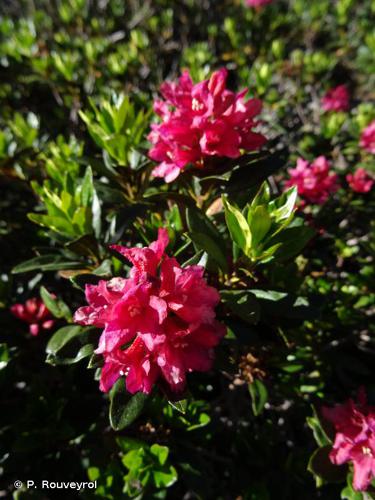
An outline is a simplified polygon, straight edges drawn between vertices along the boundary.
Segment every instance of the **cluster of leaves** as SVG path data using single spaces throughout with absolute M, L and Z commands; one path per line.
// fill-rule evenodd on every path
M 370 102 L 374 81 L 373 2 L 278 0 L 261 10 L 248 9 L 238 0 L 165 2 L 61 0 L 56 7 L 44 0 L 35 0 L 33 11 L 28 2 L 7 1 L 0 18 L 0 186 L 0 242 L 3 256 L 0 278 L 0 381 L 5 408 L 0 418 L 2 495 L 18 498 L 43 498 L 41 490 L 11 492 L 14 479 L 26 479 L 97 480 L 98 489 L 81 493 L 84 498 L 253 498 L 257 500 L 308 498 L 365 498 L 348 487 L 333 483 L 324 453 L 313 454 L 309 468 L 320 478 L 316 485 L 306 468 L 316 445 L 305 418 L 321 448 L 331 445 L 316 415 L 312 417 L 311 402 L 345 400 L 361 383 L 373 391 L 374 342 L 369 321 L 375 302 L 371 287 L 374 278 L 373 195 L 359 196 L 343 188 L 323 206 L 299 210 L 296 189 L 283 191 L 283 177 L 298 155 L 311 159 L 322 154 L 330 157 L 341 179 L 359 164 L 375 171 L 374 159 L 357 146 L 361 130 L 375 117 L 375 108 Z M 103 360 L 94 353 L 101 331 L 72 324 L 72 312 L 83 303 L 83 285 L 127 273 L 128 265 L 109 251 L 110 243 L 148 244 L 162 225 L 168 228 L 171 251 L 181 263 L 205 265 L 208 281 L 221 292 L 218 318 L 227 326 L 227 334 L 217 351 L 214 371 L 191 375 L 184 401 L 169 401 L 156 389 L 150 396 L 126 394 L 124 384 L 117 383 L 108 396 L 100 393 L 97 381 Z M 185 66 L 198 82 L 223 64 L 229 68 L 232 87 L 247 86 L 264 101 L 263 126 L 269 141 L 264 152 L 252 153 L 235 160 L 218 160 L 199 171 L 189 169 L 169 186 L 152 178 L 146 136 L 150 126 L 153 96 L 165 78 L 175 78 Z M 9 306 L 39 294 L 57 321 L 53 332 L 27 338 L 27 327 L 10 315 Z M 323 114 L 318 101 L 327 88 L 345 82 L 353 98 L 350 112 Z

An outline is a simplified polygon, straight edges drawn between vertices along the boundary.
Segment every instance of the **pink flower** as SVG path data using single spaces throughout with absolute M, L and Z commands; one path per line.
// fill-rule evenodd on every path
M 357 404 L 350 400 L 341 405 L 338 405 L 333 408 L 322 408 L 322 416 L 334 424 L 336 432 L 333 448 L 330 454 L 330 459 L 333 464 L 340 465 L 348 462 L 353 464 L 354 469 L 353 486 L 355 490 L 362 491 L 366 490 L 375 475 L 375 407 L 367 406 L 364 392 L 360 390 Z
M 373 154 L 375 154 L 375 120 L 374 120 L 362 131 L 360 141 L 360 146 L 367 151 Z
M 352 190 L 359 193 L 366 193 L 371 190 L 375 180 L 372 179 L 364 168 L 358 168 L 354 174 L 349 174 L 345 177 L 347 181 Z
M 320 156 L 311 163 L 301 158 L 297 160 L 296 168 L 288 170 L 290 178 L 286 183 L 286 187 L 297 186 L 299 195 L 306 201 L 310 203 L 322 204 L 326 202 L 330 195 L 336 192 L 339 188 L 337 176 L 335 173 L 330 172 L 330 164 L 324 156 Z
M 75 315 L 75 322 L 86 325 L 95 325 L 104 329 L 95 353 L 103 355 L 105 365 L 102 370 L 100 386 L 101 390 L 108 391 L 120 376 L 125 376 L 127 390 L 132 393 L 140 391 L 150 393 L 155 382 L 164 383 L 175 392 L 183 391 L 186 383 L 186 374 L 194 370 L 205 371 L 210 369 L 213 359 L 213 349 L 225 333 L 225 329 L 215 318 L 214 308 L 219 303 L 219 293 L 212 287 L 208 286 L 203 277 L 204 269 L 200 266 L 189 266 L 182 268 L 175 259 L 166 255 L 165 250 L 169 242 L 167 231 L 160 228 L 157 240 L 145 248 L 128 248 L 116 245 L 112 247 L 130 260 L 133 265 L 128 278 L 114 278 L 108 281 L 101 280 L 97 285 L 86 285 L 86 298 L 89 305 L 78 309 Z
M 349 95 L 346 85 L 341 85 L 336 87 L 329 90 L 324 96 L 321 101 L 323 110 L 326 111 L 347 111 L 349 108 Z
M 13 315 L 30 325 L 29 328 L 30 333 L 34 336 L 38 335 L 41 329 L 47 330 L 53 327 L 55 321 L 51 317 L 50 311 L 47 308 L 41 299 L 37 298 L 31 298 L 24 303 L 26 304 L 14 304 L 10 309 Z
M 261 7 L 271 3 L 274 0 L 246 0 L 246 4 L 251 7 Z
M 246 89 L 238 93 L 233 92 L 226 89 L 227 70 L 222 69 L 212 74 L 210 79 L 194 84 L 188 72 L 184 72 L 177 82 L 164 82 L 161 87 L 161 93 L 165 100 L 158 100 L 154 102 L 154 110 L 161 118 L 163 122 L 150 125 L 152 130 L 148 137 L 153 146 L 149 152 L 150 158 L 160 164 L 152 170 L 155 177 L 164 177 L 167 183 L 173 181 L 189 163 L 201 169 L 204 165 L 204 160 L 210 157 L 223 157 L 236 158 L 240 156 L 242 150 L 254 150 L 260 148 L 266 141 L 264 136 L 251 130 L 257 125 L 255 118 L 260 112 L 262 105 L 258 99 L 250 99 L 245 102 Z

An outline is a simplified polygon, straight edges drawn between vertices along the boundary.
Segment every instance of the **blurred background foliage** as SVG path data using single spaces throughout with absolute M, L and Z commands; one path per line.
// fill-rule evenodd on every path
M 375 303 L 373 194 L 357 195 L 344 187 L 321 208 L 313 207 L 289 220 L 296 193 L 280 199 L 282 180 L 299 155 L 309 159 L 326 154 L 345 185 L 344 176 L 359 166 L 375 173 L 374 157 L 358 147 L 360 132 L 374 117 L 375 45 L 374 0 L 276 0 L 261 11 L 245 7 L 241 0 L 144 0 L 16 0 L 2 0 L 0 7 L 0 241 L 1 249 L 0 306 L 1 343 L 0 380 L 2 396 L 0 465 L 2 498 L 77 498 L 73 492 L 11 491 L 14 479 L 81 481 L 98 480 L 98 490 L 81 492 L 82 498 L 286 499 L 339 498 L 342 485 L 326 485 L 317 490 L 306 466 L 316 444 L 306 422 L 314 403 L 344 400 L 363 383 L 375 404 L 373 315 Z M 217 355 L 219 368 L 210 374 L 194 375 L 194 385 L 184 404 L 167 404 L 159 393 L 147 400 L 142 414 L 117 433 L 108 423 L 108 396 L 101 394 L 86 364 L 93 350 L 81 351 L 80 330 L 69 330 L 69 343 L 47 346 L 48 363 L 43 362 L 50 332 L 30 339 L 25 326 L 10 315 L 9 305 L 39 294 L 41 285 L 65 302 L 57 304 L 45 293 L 41 295 L 57 319 L 57 327 L 80 328 L 65 325 L 73 310 L 82 303 L 82 284 L 122 272 L 123 264 L 108 252 L 108 244 L 123 240 L 134 244 L 152 241 L 156 230 L 167 221 L 173 249 L 181 261 L 209 256 L 206 265 L 216 285 L 224 286 L 222 319 L 234 310 L 235 318 Z M 152 116 L 152 101 L 164 79 L 175 79 L 185 67 L 197 82 L 222 65 L 228 68 L 231 88 L 247 88 L 264 102 L 263 127 L 273 153 L 263 176 L 204 179 L 186 175 L 187 186 L 182 193 L 151 179 L 146 136 Z M 322 113 L 319 100 L 328 88 L 345 83 L 351 94 L 349 112 Z M 241 208 L 257 244 L 250 251 L 227 221 Z M 227 290 L 230 271 L 252 290 Z M 275 200 L 270 208 L 266 186 L 256 197 L 260 182 L 273 173 L 270 183 Z M 223 192 L 230 192 L 230 200 L 223 199 L 227 220 L 211 205 Z M 265 227 L 256 226 L 254 212 L 268 221 Z M 282 241 L 273 239 L 280 225 L 285 230 Z M 262 157 L 249 159 L 261 168 Z M 285 246 L 278 254 L 277 243 Z

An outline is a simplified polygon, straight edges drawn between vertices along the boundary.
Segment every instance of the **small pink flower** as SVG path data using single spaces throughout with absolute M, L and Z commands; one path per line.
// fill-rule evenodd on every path
M 166 182 L 171 182 L 190 164 L 201 169 L 204 165 L 204 160 L 210 157 L 223 157 L 236 158 L 240 156 L 242 150 L 253 150 L 258 149 L 267 141 L 263 135 L 253 132 L 253 128 L 257 125 L 255 118 L 261 111 L 262 103 L 257 99 L 250 99 L 245 102 L 246 89 L 239 93 L 235 93 L 226 89 L 227 70 L 222 69 L 213 73 L 210 79 L 194 84 L 188 72 L 184 72 L 177 82 L 164 82 L 161 87 L 161 93 L 165 100 L 155 100 L 154 105 L 154 110 L 160 117 L 163 122 L 152 124 L 150 133 L 148 137 L 153 146 L 149 153 L 149 157 L 160 164 L 152 170 L 155 177 L 164 177 Z
M 140 391 L 150 393 L 155 382 L 166 383 L 174 393 L 184 390 L 186 382 L 186 373 L 196 370 L 205 371 L 210 369 L 213 359 L 213 347 L 216 346 L 225 332 L 225 328 L 216 321 L 214 309 L 220 298 L 216 289 L 207 285 L 203 277 L 203 268 L 199 266 L 189 266 L 182 268 L 175 259 L 166 255 L 165 250 L 169 242 L 167 231 L 160 228 L 157 240 L 145 248 L 128 248 L 116 245 L 112 247 L 131 261 L 133 265 L 128 278 L 114 278 L 109 281 L 101 280 L 97 285 L 86 285 L 86 298 L 89 305 L 78 309 L 75 315 L 75 322 L 86 325 L 95 325 L 104 329 L 95 353 L 103 355 L 105 364 L 102 370 L 100 389 L 107 392 L 120 376 L 125 376 L 127 390 L 132 393 Z
M 362 131 L 360 141 L 360 146 L 367 151 L 373 154 L 375 154 L 375 120 L 374 120 Z
M 341 85 L 336 87 L 329 90 L 324 96 L 321 101 L 323 110 L 326 111 L 347 111 L 349 108 L 349 93 L 345 85 Z
M 348 174 L 346 177 L 347 182 L 352 190 L 359 193 L 365 193 L 369 192 L 372 188 L 374 181 L 369 175 L 367 171 L 363 168 L 358 168 L 354 174 Z
M 271 3 L 274 0 L 246 0 L 246 4 L 251 7 L 261 7 Z
M 55 321 L 52 319 L 51 314 L 41 299 L 37 298 L 31 298 L 24 303 L 26 304 L 14 304 L 10 309 L 13 315 L 19 319 L 29 324 L 29 330 L 31 335 L 35 336 L 43 329 L 47 330 L 53 327 Z
M 353 486 L 356 491 L 365 491 L 369 486 L 372 480 L 375 476 L 375 408 L 367 405 L 364 392 L 360 391 L 358 398 L 359 402 L 355 404 L 352 399 L 341 405 L 338 405 L 333 408 L 324 407 L 322 410 L 323 417 L 332 422 L 335 428 L 336 432 L 333 448 L 330 454 L 330 459 L 333 464 L 340 465 L 346 463 L 352 463 L 354 468 Z
M 286 187 L 297 186 L 299 196 L 309 203 L 322 204 L 326 202 L 330 195 L 336 192 L 339 188 L 337 174 L 330 171 L 330 164 L 324 156 L 320 156 L 311 163 L 301 158 L 297 159 L 297 166 L 293 169 L 289 169 L 290 178 L 286 183 Z

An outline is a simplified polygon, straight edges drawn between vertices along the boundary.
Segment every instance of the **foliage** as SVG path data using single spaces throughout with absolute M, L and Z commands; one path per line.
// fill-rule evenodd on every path
M 0 6 L 0 239 L 2 258 L 0 278 L 0 382 L 4 404 L 0 419 L 2 495 L 7 498 L 45 498 L 51 494 L 40 489 L 14 491 L 14 480 L 98 481 L 96 489 L 80 491 L 81 498 L 138 498 L 271 499 L 312 498 L 366 500 L 375 496 L 372 489 L 363 494 L 352 489 L 352 466 L 335 467 L 328 458 L 334 437 L 319 412 L 320 406 L 344 401 L 365 385 L 370 403 L 374 405 L 374 328 L 370 320 L 374 312 L 374 191 L 353 192 L 346 179 L 360 167 L 375 175 L 374 154 L 359 145 L 363 131 L 375 118 L 373 101 L 375 39 L 371 20 L 375 11 L 374 2 L 276 0 L 260 8 L 250 8 L 242 0 L 120 1 L 62 0 L 58 2 L 12 0 Z M 163 226 L 169 231 L 168 254 L 185 267 L 199 265 L 205 267 L 205 280 L 221 294 L 215 314 L 227 333 L 215 350 L 215 362 L 209 371 L 188 373 L 186 391 L 176 395 L 164 385 L 155 386 L 150 394 L 126 392 L 123 375 L 108 394 L 100 392 L 98 385 L 104 357 L 96 352 L 102 328 L 74 324 L 74 311 L 85 304 L 84 288 L 104 280 L 128 276 L 131 262 L 110 248 L 115 243 L 131 248 L 148 247 Z M 208 78 L 220 67 L 228 68 L 227 86 L 235 93 L 248 86 L 248 95 L 264 102 L 258 130 L 269 139 L 263 148 L 234 158 L 207 156 L 202 169 L 189 165 L 171 184 L 154 177 L 148 135 L 155 118 L 153 103 L 164 80 L 176 80 L 187 67 L 195 83 Z M 327 157 L 341 187 L 322 204 L 306 203 L 294 187 L 284 187 L 299 157 L 312 164 L 318 156 Z M 25 324 L 10 313 L 11 306 L 39 296 L 55 321 L 53 329 L 31 337 Z M 345 83 L 350 97 L 347 111 L 324 111 L 321 101 L 329 89 Z

